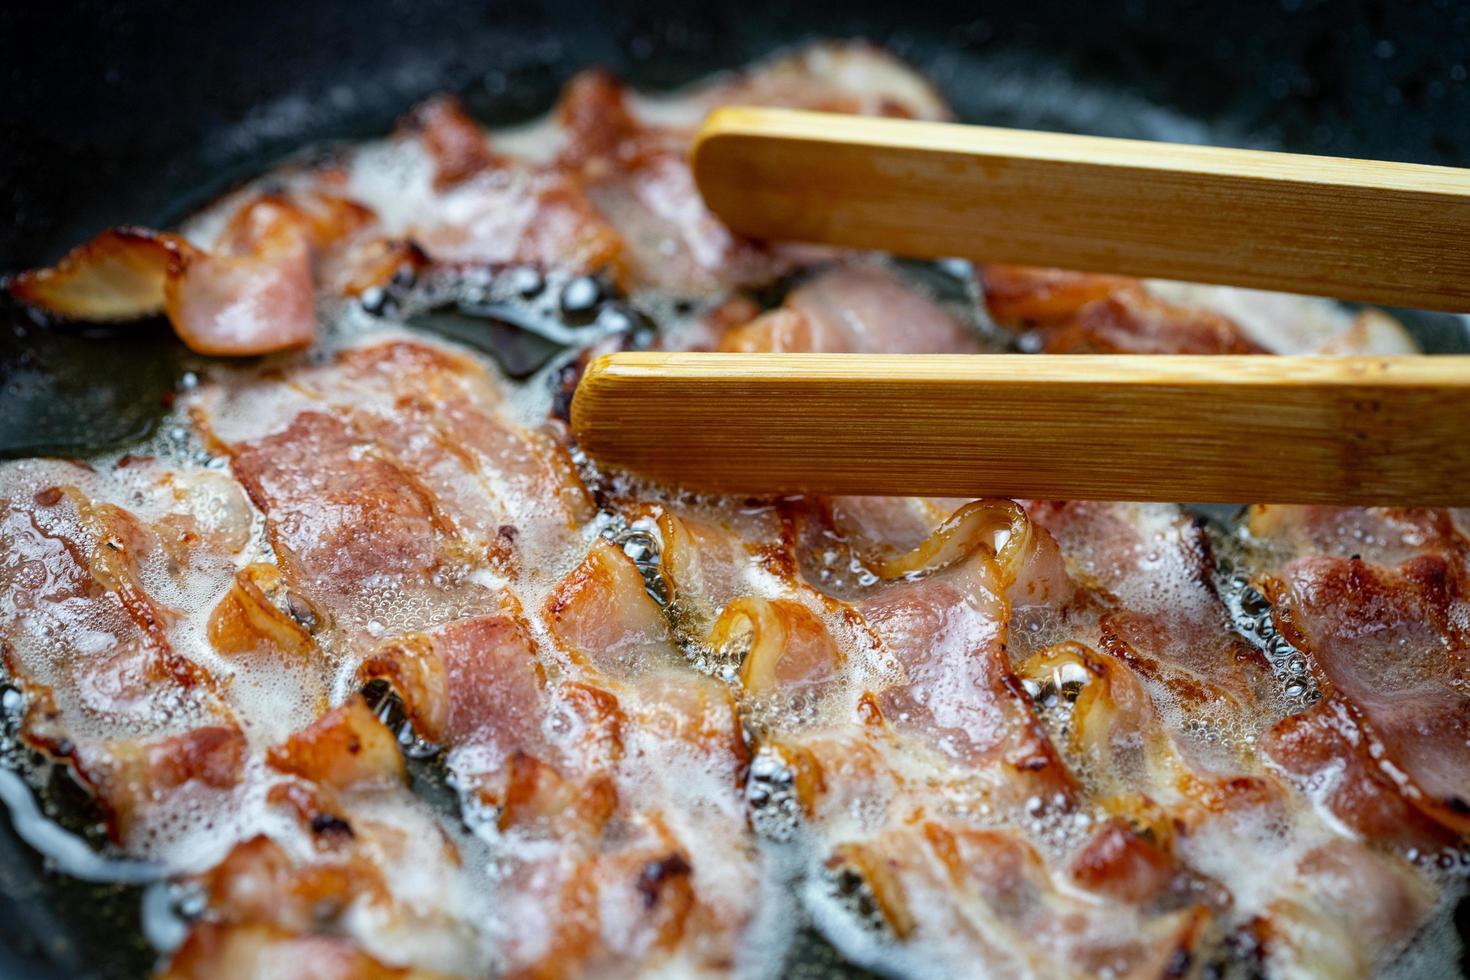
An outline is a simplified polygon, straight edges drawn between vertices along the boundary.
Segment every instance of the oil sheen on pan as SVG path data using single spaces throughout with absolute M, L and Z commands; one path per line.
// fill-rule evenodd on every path
M 1449 510 L 1255 507 L 1220 525 L 1173 505 L 853 498 L 714 499 L 597 470 L 569 440 L 563 416 L 581 368 L 594 353 L 633 347 L 749 351 L 1322 353 L 1413 352 L 1412 341 L 1391 317 L 1293 297 L 1024 268 L 902 264 L 881 256 L 739 241 L 702 207 L 684 160 L 690 134 L 710 107 L 734 101 L 938 119 L 948 110 L 922 77 L 868 46 L 822 44 L 666 96 L 635 93 L 595 69 L 574 77 L 548 119 L 487 134 L 450 98 L 417 107 L 388 138 L 282 167 L 171 231 L 117 228 L 8 286 L 17 298 L 58 321 L 166 321 L 199 359 L 154 437 L 84 461 L 43 457 L 0 464 L 0 634 L 13 739 L 85 788 L 100 823 L 93 855 L 50 841 L 89 874 L 88 854 L 125 876 L 169 883 L 168 921 L 151 927 L 162 977 L 780 976 L 797 939 L 819 933 L 851 966 L 903 977 L 1362 976 L 1451 969 L 1448 912 L 1460 890 L 1470 823 L 1470 520 Z M 451 805 L 428 799 L 423 771 L 441 776 Z

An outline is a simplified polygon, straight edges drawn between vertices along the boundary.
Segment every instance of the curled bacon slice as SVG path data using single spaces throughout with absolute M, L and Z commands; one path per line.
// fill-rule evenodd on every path
M 324 625 L 324 617 L 307 598 L 291 587 L 279 567 L 266 563 L 253 563 L 237 573 L 235 583 L 211 615 L 208 627 L 211 645 L 221 653 L 239 655 L 267 651 L 296 658 L 311 658 L 318 652 L 311 633 Z
M 66 318 L 96 320 L 132 319 L 166 312 L 179 337 L 197 353 L 221 355 L 254 355 L 309 344 L 315 333 L 310 257 L 305 241 L 295 231 L 283 229 L 260 241 L 257 252 L 241 256 L 216 256 L 191 246 L 178 236 L 138 229 L 115 229 L 72 251 L 54 267 L 22 274 L 9 283 L 10 292 L 21 300 Z
M 974 555 L 993 560 L 998 581 L 1014 608 L 1048 605 L 1062 608 L 1072 597 L 1076 588 L 1063 566 L 1058 546 L 1046 530 L 1034 524 L 1021 507 L 1009 500 L 977 500 L 959 508 L 912 551 L 877 563 L 880 577 L 890 580 L 941 570 Z
M 741 671 L 741 682 L 748 693 L 757 694 L 820 685 L 834 678 L 846 659 L 823 623 L 806 607 L 788 600 L 772 600 L 744 597 L 728 605 L 716 623 L 707 642 L 716 650 L 739 644 L 747 647 Z
M 116 228 L 73 250 L 53 267 L 20 274 L 7 287 L 20 300 L 67 318 L 97 320 L 132 319 L 165 312 L 183 343 L 200 354 L 235 356 L 261 354 L 309 345 L 315 336 L 313 255 L 350 236 L 374 219 L 371 210 L 344 198 L 319 192 L 288 199 L 269 194 L 248 202 L 230 220 L 212 251 L 201 250 L 177 235 L 137 228 Z
M 267 203 L 261 210 L 278 210 L 239 242 L 250 249 L 211 253 L 196 252 L 186 258 L 164 284 L 168 317 L 184 343 L 198 353 L 216 355 L 252 355 L 309 345 L 316 334 L 310 246 L 306 232 L 284 211 Z
M 839 496 L 825 499 L 826 517 L 833 533 L 846 542 L 870 564 L 890 558 L 897 552 L 917 548 L 941 525 L 969 501 L 964 498 L 906 498 L 863 496 Z
M 92 240 L 71 250 L 52 267 L 21 273 L 6 283 L 11 294 L 21 301 L 65 318 L 88 320 L 127 320 L 163 313 L 166 281 L 177 273 L 186 259 L 199 252 L 180 236 L 133 227 L 122 227 L 105 231 Z
M 359 670 L 360 680 L 383 678 L 393 683 L 421 734 L 433 741 L 453 740 L 457 745 L 470 741 L 512 739 L 498 751 L 503 757 L 531 746 L 515 743 L 535 730 L 534 717 L 538 711 L 546 679 L 535 657 L 534 645 L 524 626 L 509 616 L 493 615 L 456 621 L 428 633 L 400 638 L 372 655 Z
M 112 230 L 71 252 L 56 266 L 19 276 L 8 285 L 13 294 L 24 301 L 64 317 L 79 319 L 132 319 L 166 312 L 181 340 L 198 353 L 217 355 L 255 355 L 310 344 L 315 332 L 310 255 L 305 241 L 297 232 L 285 228 L 260 241 L 258 251 L 244 256 L 216 256 L 190 246 L 177 236 L 137 229 Z
M 1107 779 L 1148 769 L 1160 747 L 1147 740 L 1145 733 L 1154 733 L 1156 717 L 1153 706 L 1137 677 L 1124 664 L 1072 640 L 1044 648 L 1017 667 L 1018 673 L 1039 700 L 1065 699 L 1073 702 L 1068 735 L 1068 748 Z
M 884 717 L 899 730 L 914 734 L 960 765 L 1005 772 L 1014 792 L 1039 794 L 1043 800 L 1067 802 L 1074 799 L 1078 786 L 1033 711 L 1019 679 L 1013 673 L 1004 647 L 1007 604 L 992 558 L 977 553 L 956 566 L 923 579 L 893 582 L 856 606 L 863 620 L 906 673 L 904 681 L 878 692 L 877 701 Z
M 739 570 L 745 549 L 738 538 L 709 523 L 663 508 L 658 511 L 657 522 L 661 541 L 660 564 L 662 573 L 670 589 L 679 600 L 693 601 L 704 598 L 716 606 L 737 594 Z
M 406 128 L 417 133 L 435 164 L 434 186 L 437 191 L 449 188 L 485 170 L 505 164 L 505 160 L 491 150 L 484 131 L 468 114 L 461 102 L 452 96 L 440 96 L 431 99 L 417 107 L 407 119 Z
M 546 602 L 546 613 L 552 633 L 572 656 L 612 676 L 632 676 L 679 662 L 678 654 L 672 648 L 668 623 L 659 607 L 648 594 L 640 571 L 622 551 L 603 539 L 593 545 L 585 560 L 558 584 Z
M 267 757 L 271 765 L 280 771 L 304 777 L 325 786 L 344 788 L 360 785 L 390 785 L 403 782 L 406 777 L 403 759 L 394 736 L 371 711 L 361 697 L 354 697 L 344 705 L 331 711 L 309 727 L 295 734 L 284 743 L 271 749 Z
M 1212 582 L 1213 558 L 1204 531 L 1179 508 L 1172 505 L 1077 502 L 1030 503 L 1027 509 L 1035 522 L 1049 531 L 1067 556 L 1071 573 L 1106 609 L 1099 618 L 1099 645 L 1143 676 L 1165 685 L 1183 702 L 1202 707 L 1223 706 L 1222 695 L 1246 705 L 1254 703 L 1269 674 L 1264 657 L 1233 635 L 1226 610 Z

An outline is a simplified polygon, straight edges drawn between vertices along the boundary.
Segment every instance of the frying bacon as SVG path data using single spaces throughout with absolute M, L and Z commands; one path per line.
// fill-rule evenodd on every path
M 267 755 L 268 763 L 278 770 L 308 779 L 319 785 L 340 789 L 364 785 L 400 782 L 405 778 L 404 764 L 395 738 L 358 696 L 329 712 L 309 727 L 294 735 L 285 744 L 272 748 Z
M 1318 797 L 1343 823 L 1373 840 L 1428 852 L 1453 845 L 1464 833 L 1455 831 L 1455 813 L 1451 809 L 1444 824 L 1438 818 L 1436 802 L 1407 780 L 1384 757 L 1384 749 L 1350 701 L 1327 699 L 1303 714 L 1285 719 L 1271 730 L 1263 745 L 1264 751 L 1288 773 L 1311 785 Z
M 1107 822 L 1076 855 L 1069 870 L 1073 879 L 1083 887 L 1128 904 L 1142 904 L 1155 899 L 1175 881 L 1182 867 L 1168 847 L 1146 832 L 1140 832 L 1125 821 L 1116 818 Z
M 94 320 L 132 319 L 161 313 L 165 305 L 165 285 L 171 274 L 176 274 L 185 256 L 196 250 L 180 237 L 130 226 L 108 230 L 68 253 L 52 267 L 22 273 L 8 280 L 7 287 L 17 299 L 64 317 Z
M 594 545 L 584 561 L 556 587 L 547 603 L 546 616 L 551 632 L 571 656 L 611 676 L 634 676 L 675 662 L 668 623 L 653 599 L 646 594 L 643 576 L 623 553 L 603 540 Z
M 618 278 L 623 265 L 622 243 L 616 232 L 596 210 L 580 180 L 574 175 L 516 165 L 484 172 L 478 177 L 461 183 L 452 191 L 455 222 L 418 225 L 411 229 L 412 236 L 436 261 L 490 265 L 520 263 L 584 272 L 610 271 Z
M 184 258 L 164 285 L 165 309 L 180 339 L 199 354 L 244 355 L 265 353 L 309 345 L 316 334 L 310 251 L 307 235 L 295 219 L 283 212 L 239 244 L 232 243 L 224 254 L 196 252 Z
M 443 190 L 487 170 L 502 164 L 503 160 L 490 149 L 485 133 L 469 116 L 460 102 L 451 96 L 439 96 L 418 106 L 409 118 L 409 126 L 418 132 L 435 164 L 434 186 L 436 190 Z
M 565 273 L 603 273 L 642 312 L 656 311 L 663 349 L 976 354 L 997 347 L 985 314 L 925 284 L 940 280 L 886 260 L 734 237 L 703 208 L 685 160 L 690 134 L 717 105 L 749 102 L 940 119 L 948 113 L 931 86 L 884 54 L 862 45 L 819 46 L 667 97 L 649 97 L 600 71 L 571 80 L 546 122 L 487 133 L 454 100 L 436 99 L 418 109 L 390 140 L 283 169 L 188 223 L 184 236 L 121 229 L 10 288 L 62 316 L 117 318 L 167 312 L 191 346 L 231 354 L 309 343 L 319 300 L 325 350 L 220 368 L 184 397 L 177 428 L 192 426 L 207 457 L 0 466 L 0 649 L 23 742 L 67 766 L 95 796 L 117 847 L 147 857 L 205 896 L 166 976 L 767 976 L 779 969 L 796 923 L 808 920 L 853 961 L 890 975 L 1369 975 L 1411 937 L 1447 889 L 1424 866 L 1457 861 L 1468 839 L 1467 515 L 1434 510 L 1255 507 L 1228 542 L 1174 506 L 926 498 L 717 499 L 656 487 L 590 466 L 548 418 L 543 379 L 507 383 L 478 355 L 375 321 L 342 305 L 360 294 L 379 322 L 395 307 L 473 300 L 504 262 L 551 273 L 525 277 L 538 310 L 559 298 L 544 288 Z M 990 317 L 1038 350 L 1206 352 L 1397 350 L 1385 320 L 1324 313 L 1320 304 L 1173 284 L 995 265 L 979 271 Z M 565 361 L 644 339 L 601 330 Z M 420 796 L 458 798 L 459 813 L 434 813 Z M 559 398 L 575 384 L 575 363 L 554 379 Z
M 1074 575 L 1090 587 L 1109 608 L 1100 618 L 1102 644 L 1145 676 L 1163 683 L 1175 695 L 1198 705 L 1224 695 L 1248 704 L 1255 700 L 1265 684 L 1266 666 L 1260 654 L 1237 638 L 1227 624 L 1229 616 L 1212 583 L 1213 561 L 1203 530 L 1175 506 L 1092 503 L 1045 504 L 1037 502 L 1029 508 L 1034 519 L 1054 535 L 1069 558 Z
M 623 720 L 615 698 L 593 689 L 566 684 L 548 692 L 543 668 L 524 625 L 509 616 L 484 616 L 450 623 L 426 635 L 403 638 L 367 660 L 358 672 L 361 679 L 384 678 L 394 684 L 418 730 L 429 739 L 454 745 L 449 762 L 467 791 L 473 791 L 483 803 L 503 807 L 502 826 L 555 812 L 545 795 L 580 785 L 571 808 L 591 800 L 588 816 L 604 811 L 609 792 L 605 770 L 621 751 L 620 730 Z M 543 724 L 548 717 L 557 717 L 565 737 L 548 737 Z
M 1045 796 L 1072 796 L 1072 780 L 1030 710 L 1025 697 L 1004 656 L 1005 603 L 988 559 L 982 553 L 967 560 L 951 571 L 892 585 L 857 606 L 864 620 L 904 669 L 907 681 L 881 692 L 877 701 L 885 717 L 901 729 L 921 731 L 943 753 L 972 765 L 995 759 L 1020 772 L 1035 774 L 1051 791 Z
M 990 265 L 982 269 L 982 282 L 987 308 L 997 322 L 1009 326 L 1051 327 L 1072 321 L 1083 308 L 1094 302 L 1106 299 L 1121 290 L 1136 288 L 1136 281 L 1122 277 L 1005 265 Z
M 165 312 L 181 340 L 197 353 L 216 355 L 254 355 L 309 345 L 316 334 L 312 261 L 375 219 L 370 209 L 335 195 L 312 193 L 292 200 L 269 194 L 255 198 L 239 208 L 209 252 L 180 236 L 138 228 L 113 229 L 71 252 L 53 267 L 20 274 L 7 284 L 16 298 L 66 318 L 97 320 L 133 319 Z
M 359 452 L 366 440 L 337 418 L 323 413 L 301 413 L 286 430 L 236 449 L 232 465 L 257 506 L 270 515 L 275 546 L 295 561 L 309 582 L 325 590 L 350 590 L 369 578 L 384 576 L 426 577 L 438 564 L 435 518 L 430 499 L 414 477 L 384 456 Z
M 1303 855 L 1292 874 L 1278 879 L 1277 896 L 1268 907 L 1269 912 L 1249 926 L 1264 955 L 1265 966 L 1279 968 L 1295 963 L 1309 963 L 1323 975 L 1369 975 L 1384 950 L 1401 946 L 1419 927 L 1429 909 L 1430 895 L 1425 882 L 1391 859 L 1344 841 L 1333 841 Z
M 294 932 L 309 932 L 321 922 L 342 916 L 348 903 L 367 892 L 381 892 L 383 883 L 363 874 L 366 869 L 344 862 L 335 861 L 298 866 L 278 843 L 262 835 L 237 845 L 226 858 L 201 877 L 217 915 L 228 921 L 239 923 L 263 923 Z
M 1002 973 L 1020 975 L 1108 975 L 1147 977 L 1167 975 L 1192 959 L 1197 946 L 1207 938 L 1208 913 L 1195 907 L 1148 917 L 1122 904 L 1101 905 L 1071 897 L 1053 884 L 1039 855 L 1026 843 L 1003 831 L 981 830 L 934 821 L 837 850 L 827 863 L 840 882 L 849 875 L 870 895 L 885 928 L 914 948 L 930 947 L 945 970 L 960 973 L 978 958 Z
M 196 728 L 182 734 L 149 741 L 113 741 L 104 748 L 77 746 L 72 763 L 79 779 L 91 789 L 106 810 L 110 835 L 121 843 L 136 839 L 139 828 L 149 822 L 151 810 L 180 805 L 213 808 L 227 807 L 232 792 L 242 778 L 246 741 L 239 729 L 222 725 Z
M 997 265 L 984 270 L 984 283 L 989 311 L 1002 326 L 1031 326 L 1034 346 L 1046 353 L 1124 353 L 1239 354 L 1266 352 L 1226 316 L 1204 309 L 1175 305 L 1150 295 L 1136 279 Z
M 1299 560 L 1286 568 L 1287 583 L 1278 608 L 1294 636 L 1312 655 L 1322 686 L 1333 693 L 1307 717 L 1288 719 L 1277 734 L 1275 750 L 1285 767 L 1302 776 L 1329 769 L 1315 778 L 1335 783 L 1327 804 L 1344 821 L 1378 838 L 1424 837 L 1426 820 L 1443 828 L 1439 836 L 1450 842 L 1470 832 L 1470 704 L 1463 616 L 1467 601 L 1464 557 L 1434 553 L 1411 558 L 1394 571 L 1355 558 L 1318 557 Z
M 198 588 L 223 581 L 228 558 L 213 551 L 208 540 L 182 531 L 200 526 L 187 511 L 155 525 L 106 500 L 87 495 L 80 485 L 51 483 L 58 476 L 104 492 L 103 478 L 67 464 L 46 464 L 10 483 L 11 490 L 30 490 L 25 509 L 8 499 L 0 508 L 0 536 L 6 559 L 0 567 L 0 648 L 6 672 L 29 696 L 21 734 L 31 745 L 72 766 L 79 780 L 97 792 L 114 838 L 128 841 L 148 816 L 186 786 L 229 791 L 240 773 L 242 738 L 216 677 L 175 648 L 184 613 L 154 599 L 154 590 Z
M 396 809 L 383 797 L 386 789 L 376 788 L 345 794 L 331 815 L 318 811 L 312 818 L 311 831 L 320 846 L 304 847 L 287 835 L 280 839 L 259 835 L 236 844 L 221 862 L 194 879 L 210 903 L 211 919 L 196 924 L 174 959 L 186 956 L 191 943 L 206 943 L 212 931 L 222 926 L 244 931 L 261 929 L 291 937 L 328 934 L 339 937 L 342 951 L 359 962 L 412 963 L 430 975 L 463 975 L 483 969 L 484 955 L 476 949 L 460 917 L 462 863 L 457 850 L 435 824 L 408 810 Z M 278 784 L 307 793 L 304 783 Z
M 881 268 L 866 266 L 843 266 L 819 276 L 791 294 L 781 308 L 727 334 L 722 347 L 732 351 L 858 353 L 887 352 L 920 353 L 972 353 L 980 350 L 978 338 L 943 309 Z
M 637 153 L 641 128 L 632 115 L 627 92 L 623 84 L 607 70 L 591 69 L 577 73 L 564 87 L 553 114 L 562 132 L 562 144 L 557 155 L 557 160 L 568 167 L 609 166 L 619 157 Z
M 822 622 L 808 608 L 788 600 L 766 600 L 743 598 L 728 605 L 716 623 L 708 643 L 718 650 L 746 635 L 747 648 L 743 658 L 741 682 L 745 690 L 753 694 L 820 686 L 836 678 L 846 659 Z

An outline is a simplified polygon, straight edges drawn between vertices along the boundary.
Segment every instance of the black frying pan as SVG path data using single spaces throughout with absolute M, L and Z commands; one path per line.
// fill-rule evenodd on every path
M 865 36 L 884 43 L 925 70 L 967 121 L 1470 166 L 1470 4 L 1461 0 L 1192 0 L 1031 0 L 756 4 L 750 0 L 562 0 L 473 3 L 450 0 L 265 0 L 199 3 L 11 0 L 0 18 L 0 273 L 49 261 L 106 226 L 129 222 L 165 225 L 301 145 L 380 134 L 413 102 L 438 89 L 457 90 L 487 123 L 523 118 L 548 108 L 562 79 L 581 65 L 606 64 L 640 86 L 670 86 L 816 36 Z M 142 433 L 182 368 L 177 346 L 162 325 L 132 327 L 100 344 L 77 331 L 38 331 L 21 310 L 0 307 L 0 455 L 84 449 Z M 0 821 L 0 976 L 131 977 L 146 973 L 154 959 L 138 932 L 138 888 L 85 886 L 54 873 Z M 1463 319 L 1408 314 L 1409 325 L 1427 350 L 1468 350 Z M 820 945 L 799 949 L 792 975 L 827 974 Z M 1462 903 L 1458 929 L 1470 936 L 1470 913 Z

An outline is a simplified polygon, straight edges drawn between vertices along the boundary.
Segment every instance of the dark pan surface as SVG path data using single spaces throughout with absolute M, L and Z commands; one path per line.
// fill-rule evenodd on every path
M 45 262 L 104 227 L 125 222 L 167 224 L 300 146 L 381 134 L 412 102 L 436 90 L 458 90 L 486 123 L 510 121 L 543 111 L 568 73 L 587 64 L 606 64 L 640 86 L 668 87 L 815 37 L 863 36 L 882 42 L 929 73 L 966 120 L 1007 125 L 1470 166 L 1470 3 L 1453 0 L 1297 0 L 1224 2 L 1135 0 L 806 4 L 734 2 L 343 0 L 200 3 L 85 0 L 72 4 L 29 2 L 0 6 L 0 272 Z M 70 331 L 40 335 L 19 311 L 0 307 L 0 456 L 135 438 L 150 422 L 148 407 L 169 392 L 185 361 L 163 327 L 143 328 L 104 346 Z M 130 977 L 146 973 L 154 958 L 138 933 L 138 888 L 84 885 L 54 873 L 0 819 L 0 977 Z M 1406 318 L 1427 350 L 1468 350 L 1461 318 L 1425 315 Z M 831 976 L 830 952 L 815 944 L 799 951 L 792 976 Z M 1462 936 L 1470 932 L 1470 914 L 1463 903 L 1456 921 Z

